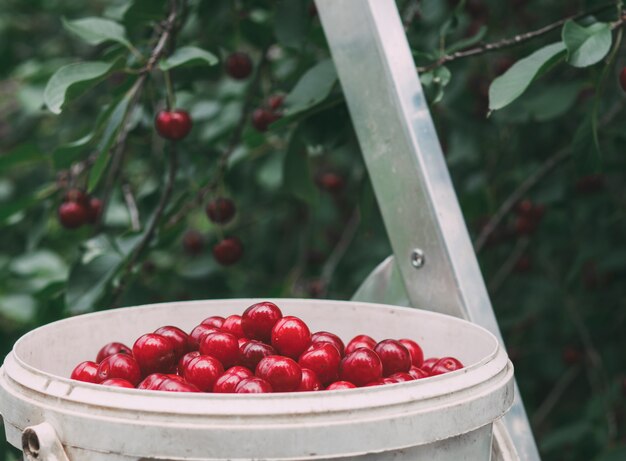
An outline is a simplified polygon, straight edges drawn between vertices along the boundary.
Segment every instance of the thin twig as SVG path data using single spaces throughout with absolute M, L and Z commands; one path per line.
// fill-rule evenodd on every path
M 518 240 L 513 250 L 497 272 L 495 274 L 488 285 L 490 295 L 493 296 L 502 286 L 515 267 L 516 263 L 528 248 L 530 241 L 528 238 Z
M 533 187 L 559 164 L 572 156 L 570 149 L 564 149 L 557 152 L 546 160 L 541 166 L 518 187 L 509 196 L 502 204 L 495 214 L 492 216 L 474 242 L 475 252 L 480 252 L 491 235 L 501 223 L 503 219 L 513 208 L 528 192 Z
M 482 54 L 488 53 L 515 46 L 544 35 L 553 31 L 564 25 L 567 21 L 580 19 L 590 15 L 595 14 L 614 7 L 616 2 L 611 2 L 585 12 L 563 18 L 555 22 L 533 31 L 517 35 L 511 38 L 507 38 L 494 42 L 485 44 L 472 48 L 460 51 L 447 55 L 442 56 L 436 61 L 430 64 L 416 68 L 418 72 L 424 72 L 432 70 L 452 61 Z
M 141 227 L 139 213 L 132 189 L 130 184 L 125 181 L 122 186 L 122 189 L 125 200 L 129 214 L 131 223 L 131 227 L 133 231 L 138 232 Z
M 581 366 L 570 367 L 566 373 L 562 374 L 550 392 L 539 406 L 533 417 L 533 426 L 536 427 L 541 425 L 558 403 L 566 391 L 581 371 Z

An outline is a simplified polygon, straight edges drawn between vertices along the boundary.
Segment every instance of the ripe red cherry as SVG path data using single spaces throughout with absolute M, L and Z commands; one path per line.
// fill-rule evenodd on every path
M 161 382 L 154 390 L 173 392 L 199 392 L 199 389 L 195 386 L 193 384 L 178 380 L 168 377 Z
M 411 357 L 407 348 L 398 341 L 391 339 L 387 339 L 380 342 L 375 346 L 374 350 L 382 362 L 383 366 L 383 376 L 387 377 L 392 374 L 399 372 L 408 372 L 411 366 Z
M 200 254 L 204 248 L 204 239 L 203 235 L 199 232 L 195 230 L 188 230 L 183 236 L 182 244 L 184 249 L 187 254 L 194 256 Z
M 247 53 L 241 52 L 234 52 L 227 57 L 225 61 L 225 69 L 227 74 L 231 77 L 238 80 L 246 79 L 252 73 L 253 65 L 251 58 Z
M 345 347 L 343 341 L 336 335 L 332 333 L 325 331 L 319 331 L 311 335 L 311 341 L 312 345 L 319 343 L 331 343 L 336 347 L 339 352 L 341 356 L 343 356 Z
M 74 202 L 67 202 L 60 204 L 58 210 L 58 217 L 62 226 L 68 229 L 74 229 L 80 227 L 87 222 L 88 216 L 87 208 L 83 204 Z
M 246 337 L 266 342 L 270 342 L 273 327 L 282 317 L 282 313 L 278 306 L 271 302 L 267 301 L 258 303 L 248 307 L 244 312 L 241 318 L 241 325 Z
M 164 326 L 157 329 L 154 333 L 168 338 L 174 344 L 174 352 L 177 362 L 183 355 L 192 350 L 192 343 L 191 345 L 189 335 L 179 328 L 174 326 Z
M 247 338 L 238 338 L 238 342 L 240 350 L 242 349 L 244 345 L 245 345 L 252 340 L 249 339 Z
M 67 202 L 78 203 L 86 207 L 89 207 L 90 200 L 87 194 L 83 190 L 76 188 L 71 188 L 73 189 L 68 189 L 65 193 L 63 197 L 63 202 Z
M 271 346 L 262 342 L 254 340 L 250 340 L 240 348 L 240 360 L 242 365 L 254 371 L 259 362 L 265 357 L 273 355 L 277 355 L 275 349 Z
M 379 386 L 387 384 L 389 384 L 389 378 L 382 378 L 384 379 L 377 380 L 369 383 L 361 387 L 370 387 Z
M 228 332 L 234 335 L 238 338 L 246 337 L 242 328 L 242 317 L 239 315 L 231 315 L 224 320 L 221 330 Z
M 286 316 L 277 321 L 272 329 L 271 336 L 271 341 L 272 345 L 280 354 L 297 360 L 302 353 L 309 345 L 311 341 L 311 333 L 305 322 L 294 316 Z
M 314 391 L 318 391 L 322 389 L 322 385 L 319 379 L 315 373 L 311 370 L 306 368 L 302 368 L 302 377 L 301 382 L 299 386 L 296 390 L 299 392 Z
M 340 363 L 339 370 L 339 374 L 340 380 L 351 382 L 357 386 L 363 386 L 367 383 L 381 379 L 383 370 L 383 366 L 380 358 L 374 351 L 366 348 L 360 348 L 344 357 Z
M 429 377 L 429 374 L 420 368 L 418 367 L 412 366 L 408 372 L 415 380 L 424 378 Z
M 439 357 L 433 357 L 425 360 L 420 368 L 430 376 L 433 367 L 437 362 L 439 359 Z
M 175 352 L 175 345 L 172 340 L 158 334 L 149 333 L 142 336 L 137 339 L 133 346 L 133 355 L 139 365 L 144 376 L 154 373 L 168 373 L 173 369 L 176 363 L 177 359 Z
M 99 351 L 97 355 L 96 362 L 98 363 L 107 357 L 119 353 L 124 353 L 132 355 L 131 349 L 127 346 L 121 343 L 117 342 L 111 342 L 102 347 Z
M 102 202 L 99 198 L 91 197 L 89 201 L 87 208 L 87 222 L 91 224 L 95 224 L 99 218 L 102 211 Z
M 90 361 L 84 361 L 77 365 L 74 369 L 71 374 L 71 379 L 86 382 L 92 383 L 96 383 L 99 381 L 97 376 L 98 368 L 98 364 L 94 362 Z
M 177 366 L 177 370 L 178 374 L 182 376 L 183 375 L 183 371 L 185 368 L 189 363 L 193 359 L 201 355 L 199 351 L 196 350 L 188 353 L 182 356 L 179 361 Z
M 210 316 L 202 321 L 201 324 L 204 325 L 218 329 L 220 329 L 222 326 L 224 322 L 224 317 L 218 316 Z
M 252 125 L 256 130 L 260 132 L 264 132 L 268 129 L 270 124 L 277 120 L 280 117 L 276 114 L 264 108 L 258 108 L 253 111 L 251 118 Z
M 423 363 L 424 357 L 422 348 L 420 347 L 418 343 L 410 339 L 400 339 L 399 342 L 406 347 L 410 355 L 411 359 L 411 364 L 416 367 L 420 367 Z
M 258 364 L 255 371 L 255 375 L 260 378 L 264 379 L 269 382 L 272 388 L 276 392 L 288 392 L 295 391 L 300 385 L 302 378 L 302 373 L 301 368 L 293 359 L 281 356 L 275 355 L 263 358 Z
M 189 340 L 191 349 L 194 350 L 200 349 L 199 348 L 200 343 L 205 336 L 211 333 L 219 331 L 217 328 L 205 324 L 201 324 L 194 327 L 189 336 Z
M 353 383 L 346 381 L 338 381 L 332 383 L 326 387 L 326 390 L 339 390 L 356 388 L 357 386 L 356 387 Z
M 340 192 L 345 186 L 345 182 L 342 176 L 336 173 L 332 172 L 326 172 L 321 174 L 316 178 L 316 182 L 319 188 L 333 194 Z
M 127 380 L 119 378 L 112 378 L 102 381 L 100 384 L 102 385 L 115 387 L 130 388 L 135 388 L 135 386 Z
M 369 336 L 365 335 L 357 335 L 347 344 L 345 349 L 344 354 L 347 355 L 351 353 L 360 348 L 365 348 L 373 350 L 377 343 L 374 339 Z
M 620 85 L 623 91 L 626 92 L 626 67 L 623 67 L 620 73 L 619 79 Z
M 271 384 L 267 381 L 261 378 L 255 377 L 243 379 L 236 387 L 235 390 L 236 393 L 269 393 L 273 392 Z
M 208 217 L 213 223 L 224 224 L 232 220 L 236 212 L 236 208 L 234 203 L 230 198 L 218 197 L 208 203 L 205 210 Z
M 235 366 L 225 371 L 225 373 L 217 379 L 213 387 L 213 393 L 234 393 L 237 386 L 242 380 L 253 377 L 253 373 L 248 369 L 240 366 Z
M 130 382 L 134 385 L 137 385 L 141 379 L 141 371 L 136 359 L 127 354 L 119 353 L 104 359 L 98 366 L 97 377 L 97 381 L 100 382 L 113 378 L 119 378 L 124 379 Z
M 410 373 L 402 372 L 397 372 L 387 377 L 387 379 L 395 383 L 405 382 L 412 381 L 415 379 Z
M 275 111 L 280 108 L 283 104 L 284 100 L 284 95 L 278 94 L 274 95 L 273 95 L 268 98 L 267 104 L 270 109 Z
M 172 111 L 160 111 L 155 118 L 155 126 L 158 133 L 164 138 L 172 140 L 180 140 L 186 137 L 192 129 L 192 121 L 190 115 L 185 110 L 174 110 Z
M 463 364 L 457 359 L 453 357 L 443 357 L 436 362 L 433 366 L 431 372 L 430 371 L 431 376 L 434 376 L 447 373 L 453 371 L 458 370 L 463 368 Z
M 240 352 L 237 338 L 232 334 L 225 332 L 215 332 L 205 336 L 200 343 L 199 351 L 203 355 L 209 355 L 219 360 L 225 369 L 234 365 L 238 362 Z
M 137 385 L 137 389 L 156 390 L 161 383 L 166 379 L 168 379 L 168 375 L 160 373 L 155 373 L 149 375 L 144 379 Z
M 228 266 L 234 264 L 240 260 L 243 254 L 243 246 L 240 240 L 236 237 L 227 237 L 222 240 L 213 246 L 212 253 L 217 262 L 224 266 Z
M 339 365 L 341 361 L 341 357 L 336 347 L 330 343 L 317 343 L 312 350 L 303 353 L 299 360 L 299 363 L 301 367 L 310 369 L 316 373 L 322 384 L 326 385 L 338 379 Z
M 209 356 L 201 355 L 194 358 L 183 368 L 183 378 L 189 383 L 194 385 L 201 391 L 211 391 L 217 379 L 224 373 L 224 369 L 221 363 L 216 358 Z

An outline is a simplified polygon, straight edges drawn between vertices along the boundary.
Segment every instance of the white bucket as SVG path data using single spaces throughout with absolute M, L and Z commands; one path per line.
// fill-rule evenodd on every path
M 159 392 L 109 387 L 69 380 L 69 376 L 76 363 L 94 358 L 101 345 L 114 340 L 131 345 L 140 335 L 170 323 L 188 331 L 208 316 L 240 313 L 257 299 L 233 299 L 159 304 L 114 310 L 76 317 L 45 325 L 20 338 L 0 369 L 0 412 L 4 418 L 7 440 L 16 447 L 24 447 L 28 459 L 85 461 L 142 460 L 372 460 L 486 461 L 490 459 L 493 423 L 507 411 L 513 401 L 513 367 L 495 337 L 483 328 L 459 319 L 426 311 L 376 304 L 319 300 L 276 299 L 284 315 L 297 315 L 306 321 L 313 331 L 328 330 L 337 333 L 345 341 L 362 332 L 377 339 L 409 337 L 422 344 L 426 356 L 456 356 L 467 366 L 462 370 L 422 380 L 389 385 L 330 392 L 267 394 L 204 394 Z

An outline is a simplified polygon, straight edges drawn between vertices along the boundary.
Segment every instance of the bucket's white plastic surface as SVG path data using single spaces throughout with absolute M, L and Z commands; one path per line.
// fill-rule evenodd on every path
M 164 325 L 176 325 L 188 331 L 208 316 L 240 313 L 257 299 L 233 299 L 159 304 L 114 310 L 71 318 L 43 326 L 20 338 L 0 369 L 0 412 L 3 416 L 8 442 L 21 448 L 24 429 L 41 424 L 61 442 L 62 450 L 70 461 L 163 460 L 320 460 L 333 459 L 367 461 L 379 460 L 480 461 L 490 459 L 493 423 L 507 411 L 513 400 L 513 368 L 502 347 L 488 331 L 469 322 L 432 312 L 375 304 L 319 300 L 275 299 L 285 315 L 297 315 L 306 321 L 313 331 L 328 330 L 339 334 L 345 342 L 357 334 L 366 333 L 377 339 L 409 337 L 419 341 L 427 356 L 456 356 L 467 366 L 462 370 L 431 378 L 398 384 L 328 392 L 269 394 L 200 394 L 155 392 L 106 387 L 67 379 L 76 363 L 94 359 L 99 347 L 110 341 L 122 341 L 130 346 L 137 337 Z M 46 459 L 45 450 L 52 451 L 55 440 L 35 440 L 41 459 Z M 51 454 L 48 459 L 61 459 Z

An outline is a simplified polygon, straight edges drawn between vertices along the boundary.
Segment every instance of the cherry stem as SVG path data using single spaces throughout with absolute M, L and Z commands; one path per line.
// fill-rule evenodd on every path
M 170 110 L 174 109 L 176 107 L 176 103 L 175 94 L 173 90 L 172 80 L 170 74 L 169 70 L 165 70 L 167 71 L 163 71 L 164 78 L 166 86 L 166 101 L 167 109 Z

